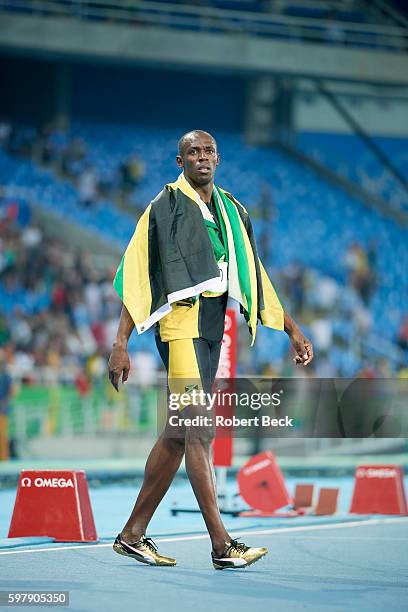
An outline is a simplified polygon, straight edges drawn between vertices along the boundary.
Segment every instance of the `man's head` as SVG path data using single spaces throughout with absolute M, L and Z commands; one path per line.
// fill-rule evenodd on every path
M 194 130 L 183 135 L 179 142 L 178 147 L 179 151 L 176 158 L 178 166 L 183 169 L 186 177 L 195 185 L 200 186 L 204 186 L 213 182 L 216 168 L 220 160 L 215 139 L 211 134 L 201 130 Z

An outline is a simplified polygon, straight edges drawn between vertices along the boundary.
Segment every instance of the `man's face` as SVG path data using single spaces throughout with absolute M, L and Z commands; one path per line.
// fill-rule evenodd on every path
M 214 178 L 216 167 L 219 162 L 219 158 L 215 141 L 208 134 L 193 134 L 184 144 L 181 154 L 176 157 L 177 163 L 179 167 L 183 168 L 185 176 L 191 180 L 196 186 L 204 186 L 212 182 Z

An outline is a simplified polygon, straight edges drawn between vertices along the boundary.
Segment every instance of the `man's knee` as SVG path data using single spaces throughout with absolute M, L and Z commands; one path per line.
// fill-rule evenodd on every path
M 185 446 L 185 430 L 180 431 L 180 430 L 175 431 L 171 429 L 165 429 L 162 435 L 164 441 L 169 448 L 175 452 L 184 452 Z
M 190 444 L 199 444 L 205 447 L 210 447 L 214 439 L 215 435 L 215 429 L 211 426 L 205 426 L 197 427 L 191 426 L 186 428 L 186 434 L 185 438 L 186 442 L 186 445 Z
M 186 443 L 200 443 L 203 445 L 209 446 L 212 442 L 215 436 L 215 429 L 212 411 L 207 410 L 200 406 L 188 406 L 183 413 L 184 422 L 186 434 L 185 433 Z

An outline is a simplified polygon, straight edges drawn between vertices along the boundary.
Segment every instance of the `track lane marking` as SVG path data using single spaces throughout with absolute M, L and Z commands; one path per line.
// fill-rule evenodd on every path
M 379 525 L 397 523 L 408 524 L 408 517 L 394 517 L 392 518 L 385 518 L 361 520 L 342 523 L 294 526 L 294 527 L 271 528 L 267 529 L 250 531 L 233 531 L 230 535 L 238 537 L 257 535 L 263 535 L 306 531 L 347 528 L 362 526 Z M 62 551 L 80 549 L 86 549 L 112 547 L 113 537 L 112 542 L 100 544 L 79 544 L 72 546 L 60 546 L 49 548 L 45 548 L 18 550 L 0 551 L 0 555 L 21 554 Z M 209 534 L 200 534 L 199 535 L 168 537 L 161 537 L 154 540 L 158 543 L 171 542 L 180 542 L 209 539 Z

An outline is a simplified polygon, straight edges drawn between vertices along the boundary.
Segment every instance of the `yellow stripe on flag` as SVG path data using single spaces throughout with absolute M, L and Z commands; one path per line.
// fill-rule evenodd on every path
M 249 324 L 252 334 L 251 346 L 253 346 L 256 337 L 257 325 L 258 296 L 256 270 L 254 256 L 251 244 L 245 227 L 239 214 L 237 214 L 237 218 L 239 219 L 240 227 L 244 241 L 247 259 L 249 274 L 251 294 L 251 310 L 249 314 Z
M 277 330 L 284 330 L 284 311 L 274 288 L 267 274 L 261 261 L 259 259 L 259 264 L 261 273 L 264 308 L 260 311 L 261 317 L 261 321 L 263 325 Z
M 152 301 L 151 286 L 149 272 L 149 247 L 148 240 L 149 220 L 151 208 L 150 204 L 140 218 L 135 231 L 125 253 L 124 261 L 123 284 L 123 301 L 135 324 L 138 324 L 146 320 L 150 315 Z

